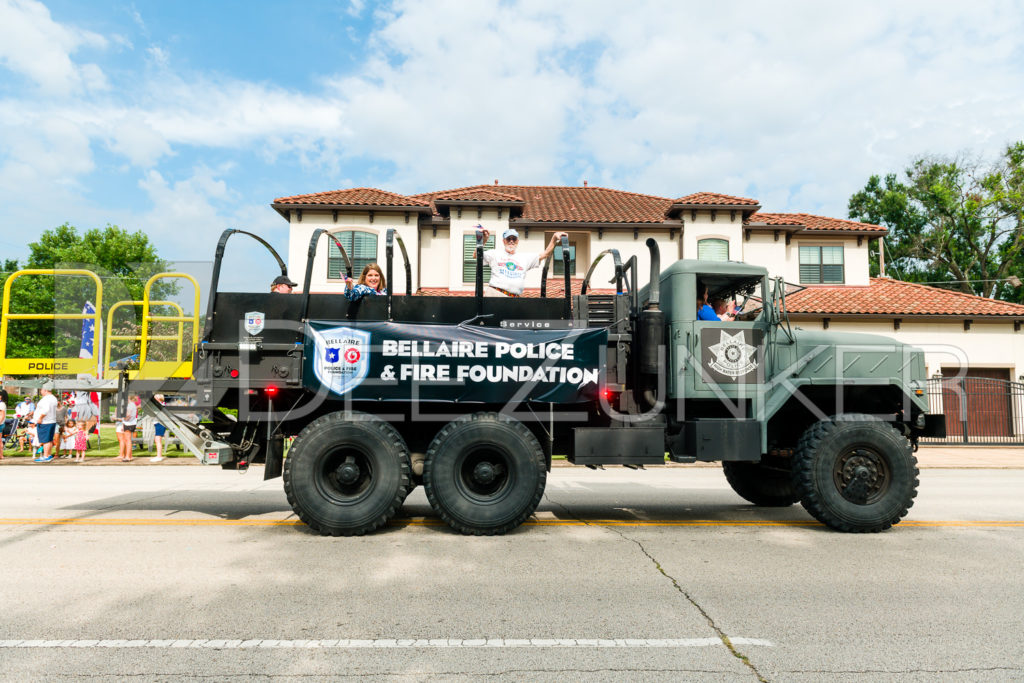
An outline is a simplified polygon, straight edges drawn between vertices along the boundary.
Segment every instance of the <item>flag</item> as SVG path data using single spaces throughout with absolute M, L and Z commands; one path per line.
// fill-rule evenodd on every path
M 100 362 L 100 355 L 99 350 L 95 348 L 95 343 L 98 336 L 101 336 L 102 332 L 98 335 L 96 328 L 97 324 L 95 318 L 85 318 L 82 323 L 81 342 L 79 358 L 86 359 L 97 358 L 96 373 L 79 373 L 78 379 L 88 379 L 92 377 L 101 377 L 102 366 Z M 95 308 L 92 302 L 86 301 L 81 314 L 85 315 L 94 316 L 96 312 Z
M 92 318 L 83 319 L 81 338 L 81 344 L 79 358 L 94 358 L 95 327 L 95 320 Z M 82 311 L 83 315 L 95 315 L 95 308 L 92 302 L 87 301 L 84 306 Z

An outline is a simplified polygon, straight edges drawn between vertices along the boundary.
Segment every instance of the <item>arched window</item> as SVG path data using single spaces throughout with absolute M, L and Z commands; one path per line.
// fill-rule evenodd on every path
M 721 261 L 729 261 L 729 244 L 728 240 L 713 238 L 699 240 L 697 244 L 697 258 L 702 260 Z
M 337 232 L 333 234 L 344 247 L 353 263 L 353 278 L 357 279 L 365 266 L 371 263 L 377 262 L 377 250 L 378 236 L 374 233 L 353 230 Z M 333 240 L 328 240 L 329 246 L 327 278 L 332 279 L 344 279 L 344 261 L 340 251 Z

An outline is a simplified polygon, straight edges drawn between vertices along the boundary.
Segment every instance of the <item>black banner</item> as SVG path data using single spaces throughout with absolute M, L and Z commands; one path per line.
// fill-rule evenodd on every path
M 403 400 L 498 403 L 533 401 L 561 403 L 576 403 L 596 400 L 605 365 L 607 329 L 557 330 L 515 330 L 466 326 L 413 324 L 385 322 L 363 322 L 340 325 L 335 321 L 310 321 L 307 325 L 304 385 L 316 391 L 322 386 L 332 394 L 349 396 L 355 400 Z

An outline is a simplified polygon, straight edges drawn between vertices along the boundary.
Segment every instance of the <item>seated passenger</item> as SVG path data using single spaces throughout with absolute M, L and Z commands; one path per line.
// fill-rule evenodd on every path
M 704 321 L 719 321 L 720 319 L 713 308 L 708 302 L 708 288 L 704 283 L 698 280 L 697 283 L 697 320 Z
M 271 293 L 292 293 L 295 286 L 297 286 L 297 283 L 291 281 L 289 277 L 285 275 L 280 275 L 273 280 L 271 287 Z
M 354 285 L 351 277 L 345 276 L 346 287 L 344 294 L 351 301 L 357 301 L 367 295 L 387 295 L 386 282 L 379 265 L 374 262 L 365 266 L 359 278 L 358 282 Z
M 715 298 L 710 301 L 710 305 L 720 320 L 725 321 L 735 321 L 735 305 L 728 303 L 725 299 L 719 298 Z

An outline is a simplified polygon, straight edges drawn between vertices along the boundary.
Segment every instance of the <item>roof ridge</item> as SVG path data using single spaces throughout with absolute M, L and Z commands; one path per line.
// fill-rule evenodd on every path
M 474 187 L 457 190 L 451 190 L 441 191 L 435 194 L 434 197 L 449 197 L 467 194 L 474 192 L 486 193 L 515 200 L 524 201 L 517 195 L 498 191 L 491 188 L 483 187 Z
M 696 192 L 692 192 L 672 200 L 674 203 L 678 203 L 682 200 L 699 195 L 710 195 L 737 200 L 741 200 L 744 202 L 751 202 L 750 206 L 756 205 L 760 205 L 760 201 L 753 198 L 746 197 L 719 192 L 705 190 L 701 190 Z
M 284 196 L 276 198 L 273 202 L 278 202 L 286 200 L 292 200 L 300 198 L 311 198 L 329 195 L 345 194 L 352 193 L 370 191 L 404 199 L 415 199 L 415 197 L 409 195 L 405 195 L 375 187 L 357 187 L 353 188 L 348 188 L 331 190 L 312 193 Z
M 505 184 L 493 185 L 479 184 L 457 188 L 431 191 L 417 195 L 409 195 L 410 197 L 433 196 L 445 193 L 477 189 L 489 189 L 500 192 L 494 188 L 552 189 L 587 190 L 600 190 L 614 193 L 670 202 L 674 201 L 669 198 L 655 195 L 592 185 L 583 186 L 567 185 L 527 185 Z

